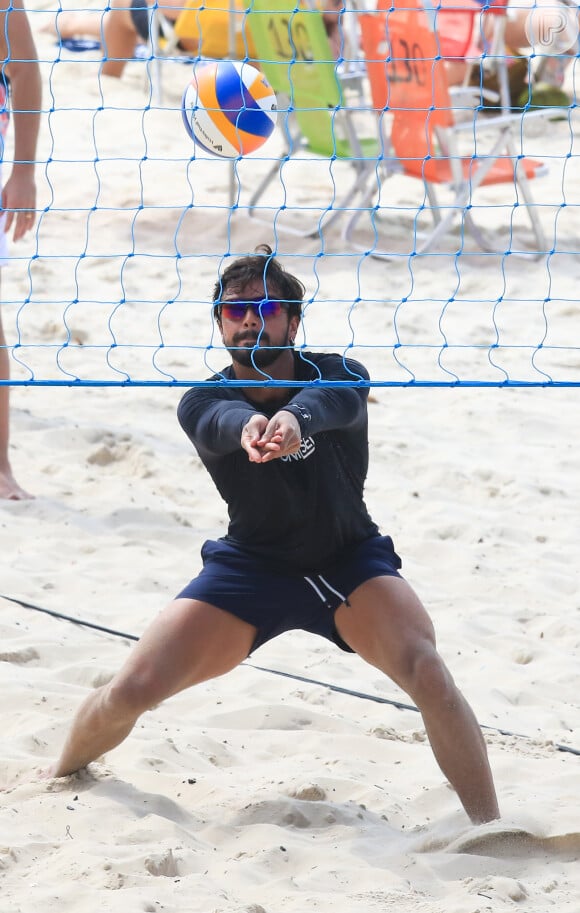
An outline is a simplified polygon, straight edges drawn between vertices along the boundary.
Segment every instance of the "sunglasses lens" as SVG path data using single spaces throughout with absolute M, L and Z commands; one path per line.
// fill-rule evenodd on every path
M 221 313 L 224 318 L 234 321 L 240 321 L 244 318 L 247 308 L 244 304 L 236 302 L 228 302 L 221 305 Z
M 251 307 L 255 314 L 259 317 L 266 318 L 276 316 L 280 313 L 283 308 L 283 304 L 277 301 L 266 299 L 261 299 L 254 301 L 229 301 L 221 303 L 221 315 L 227 319 L 234 321 L 239 321 L 243 320 L 246 314 L 248 307 Z
M 277 301 L 266 300 L 259 306 L 259 312 L 263 317 L 267 317 L 276 316 L 280 313 L 283 307 L 281 303 Z

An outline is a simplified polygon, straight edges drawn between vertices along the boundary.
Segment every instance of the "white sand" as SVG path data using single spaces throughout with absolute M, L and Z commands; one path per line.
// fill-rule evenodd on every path
M 405 574 L 423 598 L 436 624 L 440 650 L 484 725 L 504 818 L 492 826 L 473 828 L 435 764 L 418 714 L 257 669 L 258 665 L 396 701 L 409 700 L 374 669 L 303 632 L 288 634 L 261 649 L 234 673 L 170 700 L 144 716 L 130 738 L 79 778 L 47 783 L 34 775 L 57 755 L 72 714 L 89 689 L 108 680 L 127 654 L 128 642 L 1 601 L 0 666 L 3 728 L 0 806 L 0 908 L 3 912 L 206 913 L 359 912 L 482 913 L 518 909 L 531 913 L 580 910 L 578 757 L 555 746 L 579 746 L 578 663 L 580 649 L 578 399 L 575 389 L 376 389 L 369 408 L 372 463 L 366 495 L 371 512 L 403 556 Z M 41 154 L 59 160 L 38 173 L 42 205 L 51 206 L 41 220 L 30 288 L 26 261 L 3 276 L 6 332 L 13 342 L 19 322 L 21 354 L 39 377 L 59 377 L 54 351 L 69 339 L 59 363 L 74 376 L 116 378 L 107 365 L 111 303 L 126 298 L 110 320 L 119 350 L 108 353 L 114 367 L 151 379 L 160 300 L 177 296 L 160 317 L 165 344 L 157 363 L 178 378 L 203 377 L 226 362 L 221 351 L 204 352 L 210 330 L 208 299 L 223 252 L 245 252 L 273 233 L 238 213 L 225 240 L 226 209 L 188 212 L 176 241 L 184 260 L 174 263 L 176 229 L 188 203 L 227 205 L 228 166 L 208 161 L 187 165 L 191 150 L 176 111 L 187 69 L 166 66 L 166 103 L 173 110 L 144 112 L 143 70 L 135 63 L 121 84 L 104 85 L 106 110 L 100 112 L 96 64 L 74 55 L 43 72 L 53 86 L 55 113 L 44 123 Z M 33 502 L 0 503 L 0 593 L 135 635 L 200 567 L 200 545 L 225 530 L 225 509 L 175 419 L 180 388 L 32 388 L 16 388 L 13 395 L 13 465 L 19 481 L 37 495 Z M 542 340 L 546 312 L 550 342 L 577 350 L 539 356 L 555 377 L 578 379 L 579 215 L 572 205 L 560 213 L 556 256 L 536 263 L 510 258 L 427 258 L 413 267 L 334 255 L 319 259 L 320 243 L 279 236 L 280 256 L 306 283 L 315 303 L 305 312 L 305 341 L 345 348 L 355 333 L 355 354 L 368 364 L 375 378 L 401 378 L 392 354 L 395 303 L 408 296 L 395 321 L 403 341 L 441 346 L 437 317 L 456 288 L 460 302 L 448 305 L 443 326 L 450 342 L 491 345 L 497 325 L 504 341 L 532 347 Z M 556 203 L 578 203 L 578 162 L 554 160 L 535 192 L 550 231 Z M 495 379 L 485 350 L 447 352 L 445 365 L 466 375 Z M 423 379 L 441 378 L 436 349 L 404 349 L 398 355 Z M 555 157 L 570 149 L 579 122 L 531 139 Z M 495 355 L 519 380 L 534 377 L 529 348 Z M 316 200 L 316 169 L 302 166 L 301 202 Z M 344 251 L 337 231 L 324 246 L 329 255 Z M 55 56 L 48 38 L 39 36 L 41 55 Z M 88 214 L 98 188 L 100 207 L 122 207 Z M 100 157 L 116 159 L 94 166 L 94 128 Z M 36 250 L 34 239 L 19 246 L 25 258 Z M 266 161 L 243 167 L 263 174 Z

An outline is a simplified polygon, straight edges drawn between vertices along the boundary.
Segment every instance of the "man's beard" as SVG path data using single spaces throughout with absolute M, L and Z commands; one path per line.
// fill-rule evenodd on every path
M 287 339 L 283 346 L 270 347 L 270 338 L 265 332 L 259 336 L 261 345 L 257 345 L 258 337 L 254 334 L 236 334 L 233 341 L 239 345 L 228 348 L 233 361 L 244 367 L 253 367 L 262 370 L 274 363 L 289 344 Z M 252 345 L 242 345 L 243 341 Z

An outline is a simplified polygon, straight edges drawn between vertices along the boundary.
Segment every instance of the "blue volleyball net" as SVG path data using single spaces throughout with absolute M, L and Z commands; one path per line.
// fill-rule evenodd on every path
M 373 386 L 580 385 L 578 116 L 575 100 L 576 49 L 566 51 L 564 87 L 569 102 L 539 104 L 531 70 L 534 61 L 490 43 L 487 29 L 478 49 L 450 47 L 443 16 L 457 16 L 468 3 L 424 8 L 409 0 L 370 7 L 253 0 L 245 7 L 223 1 L 186 9 L 189 18 L 169 19 L 160 7 L 133 6 L 146 20 L 150 33 L 128 54 L 120 80 L 103 73 L 104 10 L 70 5 L 49 11 L 33 0 L 27 7 L 42 70 L 44 96 L 37 162 L 38 216 L 33 233 L 11 247 L 2 278 L 2 312 L 13 385 L 155 386 L 199 384 L 229 361 L 212 318 L 211 292 L 218 273 L 233 259 L 266 242 L 308 289 L 297 347 L 339 351 L 368 365 Z M 276 92 L 279 107 L 275 132 L 250 156 L 222 160 L 194 144 L 182 123 L 182 93 L 211 52 L 260 67 Z M 6 136 L 2 179 L 9 176 L 14 152 L 14 124 Z M 505 96 L 516 65 L 523 74 L 518 98 Z M 481 15 L 471 7 L 471 40 L 481 29 Z M 449 65 L 468 62 L 459 83 Z M 69 16 L 91 14 L 74 29 Z M 490 11 L 494 26 L 501 12 Z

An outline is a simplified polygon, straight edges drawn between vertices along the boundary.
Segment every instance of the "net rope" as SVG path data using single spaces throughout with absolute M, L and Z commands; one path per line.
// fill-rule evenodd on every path
M 38 208 L 36 227 L 26 240 L 10 246 L 7 268 L 2 270 L 2 310 L 13 386 L 187 386 L 203 383 L 229 361 L 212 318 L 211 291 L 217 272 L 264 241 L 305 282 L 307 292 L 297 350 L 327 349 L 361 360 L 371 372 L 370 386 L 571 387 L 580 386 L 579 251 L 580 225 L 576 95 L 577 47 L 565 72 L 571 103 L 538 120 L 525 105 L 514 135 L 514 168 L 528 158 L 541 159 L 548 175 L 533 181 L 534 203 L 525 204 L 515 183 L 480 187 L 459 209 L 454 227 L 431 250 L 419 250 L 432 207 L 423 181 L 384 168 L 397 164 L 387 139 L 393 110 L 373 107 L 362 46 L 356 43 L 363 9 L 347 3 L 341 13 L 343 39 L 338 59 L 325 62 L 340 76 L 355 74 L 330 116 L 335 155 L 314 153 L 297 127 L 294 101 L 279 97 L 278 129 L 257 153 L 231 162 L 210 156 L 192 143 L 182 125 L 181 96 L 194 70 L 205 62 L 199 55 L 173 50 L 167 58 L 150 42 L 139 47 L 120 81 L 101 76 L 102 50 L 90 42 L 75 45 L 59 34 L 59 15 L 83 8 L 60 6 L 57 11 L 27 6 L 42 68 L 44 97 L 37 166 Z M 475 162 L 491 153 L 478 137 L 477 125 L 491 116 L 481 105 L 457 101 L 457 111 L 469 127 L 462 131 L 462 153 Z M 467 230 L 465 214 L 476 216 L 497 249 L 483 251 Z M 525 219 L 530 206 L 536 210 L 547 240 L 546 250 L 538 250 Z M 286 69 L 290 82 L 296 65 L 318 66 L 304 47 L 291 50 Z M 360 139 L 368 134 L 376 145 L 344 151 L 350 116 Z M 369 193 L 344 199 L 345 188 L 357 174 Z M 4 182 L 11 170 L 13 126 L 8 129 L 3 166 Z M 442 196 L 435 207 L 435 220 L 446 216 L 451 198 Z M 251 200 L 271 169 L 273 174 L 257 204 Z M 327 115 L 320 97 L 312 100 L 310 114 Z M 347 239 L 344 225 L 355 217 L 356 227 Z M 289 384 L 264 377 L 258 385 Z M 440 55 L 425 61 L 431 74 Z M 246 39 L 247 61 L 257 62 Z M 289 21 L 305 10 L 295 6 Z M 243 36 L 247 12 L 240 15 Z

